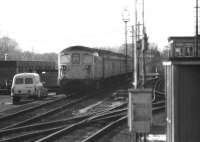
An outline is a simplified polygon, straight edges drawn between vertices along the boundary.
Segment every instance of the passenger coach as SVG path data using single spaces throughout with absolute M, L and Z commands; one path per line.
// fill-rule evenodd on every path
M 79 90 L 83 90 L 87 89 L 98 88 L 103 84 L 107 82 L 112 82 L 112 80 L 119 79 L 132 72 L 132 68 L 131 59 L 132 58 L 128 57 L 127 70 L 126 69 L 126 56 L 122 54 L 111 52 L 112 51 L 103 50 L 92 48 L 81 46 L 71 46 L 61 51 L 58 58 L 58 82 L 62 89 L 66 91 Z

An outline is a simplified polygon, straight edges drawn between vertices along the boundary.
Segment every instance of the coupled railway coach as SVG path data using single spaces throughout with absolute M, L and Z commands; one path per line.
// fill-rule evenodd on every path
M 12 83 L 12 80 L 15 74 L 19 73 L 32 72 L 40 73 L 41 81 L 45 82 L 45 86 L 53 86 L 57 85 L 57 67 L 55 62 L 39 61 L 16 61 L 12 60 L 14 61 L 0 61 L 0 93 L 3 93 L 9 91 Z
M 107 85 L 108 81 L 110 85 L 110 83 L 115 83 L 114 81 L 122 79 L 122 78 L 128 74 L 131 74 L 132 70 L 132 62 L 130 57 L 128 55 L 127 59 L 126 56 L 122 54 L 100 49 L 92 48 L 81 46 L 72 46 L 63 50 L 59 53 L 58 62 L 58 82 L 61 88 L 66 91 L 77 90 L 81 90 L 99 88 L 103 85 Z

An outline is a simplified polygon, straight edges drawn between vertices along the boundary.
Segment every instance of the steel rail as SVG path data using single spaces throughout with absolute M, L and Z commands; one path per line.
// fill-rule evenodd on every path
M 67 127 L 66 124 L 61 125 L 63 126 L 59 126 L 51 128 L 50 128 L 43 130 L 36 131 L 20 135 L 21 136 L 18 136 L 11 138 L 0 140 L 0 142 L 9 142 L 24 141 L 28 141 L 26 140 L 30 141 L 29 140 L 33 141 L 34 138 L 34 142 L 37 138 L 38 137 L 40 137 L 42 135 L 47 135 L 51 133 L 53 133 L 62 129 L 65 127 Z M 93 120 L 92 122 L 91 120 L 91 123 L 96 121 L 97 123 L 97 120 Z M 116 117 L 115 115 L 116 118 L 121 117 L 121 116 Z M 106 120 L 106 117 L 105 119 L 103 120 Z M 109 118 L 107 118 L 107 119 L 111 119 Z
M 126 108 L 123 109 L 110 111 L 109 109 L 107 112 L 105 112 L 98 114 L 95 115 L 90 117 L 89 119 L 88 117 L 88 121 L 92 120 L 91 121 L 98 119 L 102 119 L 100 118 L 104 117 L 102 118 L 109 117 L 111 114 L 112 116 L 120 113 L 127 112 L 128 109 Z
M 62 101 L 64 99 L 68 99 L 64 97 L 65 98 L 60 98 L 56 100 L 50 101 L 46 103 L 41 104 L 33 107 L 27 108 L 23 110 L 13 113 L 6 115 L 2 117 L 0 117 L 0 121 L 3 122 L 1 121 L 7 120 L 11 118 L 16 117 L 18 115 L 19 115 L 32 111 L 43 107 L 51 104 L 57 102 Z
M 96 132 L 92 135 L 81 141 L 82 142 L 93 142 L 94 141 L 101 136 L 113 128 L 117 125 L 118 125 L 123 122 L 127 120 L 127 116 L 124 116 L 119 119 L 113 122 L 112 122 L 104 127 L 98 131 Z
M 66 126 L 59 126 L 61 127 L 52 128 L 44 130 L 39 131 L 26 134 L 14 137 L 15 138 L 11 138 L 0 140 L 0 142 L 17 142 L 18 140 L 18 142 L 27 140 L 31 138 L 36 137 L 39 135 L 47 135 L 54 132 L 59 130 L 63 128 L 64 127 Z
M 84 116 L 73 117 L 66 119 L 60 120 L 48 122 L 43 123 L 39 123 L 31 125 L 30 125 L 19 127 L 3 130 L 0 131 L 0 138 L 10 134 L 17 133 L 25 131 L 27 132 L 28 131 L 32 131 L 46 128 L 51 127 L 55 127 L 63 125 L 67 124 L 66 123 L 79 121 L 88 117 L 90 117 L 86 115 Z
M 107 119 L 110 119 L 109 114 L 111 115 L 114 114 L 124 111 L 128 111 L 125 109 L 124 109 L 117 111 L 117 110 L 109 112 L 111 110 L 113 110 L 117 108 L 115 107 L 116 108 L 107 109 L 107 110 L 97 114 L 95 113 L 94 113 L 95 115 L 85 119 L 81 121 L 71 125 L 63 129 L 49 135 L 36 141 L 37 142 L 48 142 L 48 141 L 56 138 L 63 135 L 64 134 L 69 133 L 74 130 L 83 126 L 87 124 L 96 121 L 94 120 L 98 120 L 98 118 L 107 117 L 109 118 Z M 119 107 L 118 105 L 117 107 Z
M 63 99 L 66 100 L 64 99 L 68 99 L 76 94 L 77 93 L 72 93 L 64 97 L 56 99 L 56 100 L 46 102 L 39 105 L 27 108 L 20 111 L 18 111 L 14 113 L 8 114 L 4 116 L 0 117 L 0 120 L 1 122 L 5 120 L 7 121 L 8 119 L 12 119 L 12 118 L 25 113 L 38 109 L 43 108 L 41 107 L 47 106 L 54 103 L 61 101 L 63 101 Z
M 90 121 L 92 122 L 97 122 L 107 120 L 112 120 L 123 116 L 128 115 L 126 113 L 122 112 L 118 114 L 115 114 L 108 116 L 100 118 L 95 119 L 95 120 Z
M 50 129 L 47 131 L 50 131 L 56 127 L 60 127 L 64 125 L 66 126 L 66 123 L 72 122 L 73 123 L 80 121 L 86 118 L 91 117 L 91 116 L 96 115 L 92 121 L 90 122 L 96 122 L 99 120 L 106 120 L 104 119 L 110 120 L 110 119 L 112 120 L 119 117 L 118 115 L 122 116 L 126 114 L 120 114 L 116 115 L 116 114 L 121 112 L 122 113 L 127 111 L 124 109 L 119 109 L 123 106 L 125 106 L 126 105 L 122 104 L 118 106 L 117 106 L 107 109 L 106 108 L 107 113 L 104 112 L 106 111 L 100 112 L 101 115 L 98 114 L 98 116 L 96 112 L 95 112 L 88 115 L 85 115 L 73 117 L 67 119 L 56 121 L 49 122 L 36 124 L 32 125 L 25 126 L 21 127 L 7 129 L 0 131 L 0 136 L 1 138 L 5 138 L 9 136 L 9 135 L 13 135 L 17 133 L 21 133 L 30 131 L 34 131 L 43 129 Z M 13 138 L 13 142 L 14 141 L 18 139 L 23 139 L 24 137 L 28 138 L 29 137 L 28 135 L 32 136 L 35 132 L 24 135 L 22 133 L 21 136 L 16 136 L 18 137 Z M 12 138 L 8 139 L 11 141 L 12 141 Z M 100 118 L 96 120 L 95 119 L 95 118 Z M 120 110 L 115 110 L 118 109 Z M 42 130 L 44 131 L 46 130 Z M 114 116 L 111 116 L 112 115 Z M 106 118 L 103 118 L 104 117 Z M 38 134 L 39 136 L 39 133 Z
M 63 135 L 64 134 L 70 133 L 70 132 L 87 124 L 95 121 L 100 120 L 102 119 L 103 121 L 103 116 L 108 117 L 108 119 L 111 119 L 109 118 L 113 116 L 111 116 L 109 117 L 107 113 L 105 112 L 104 111 L 101 115 L 99 114 L 95 115 L 85 119 L 86 120 L 83 120 L 77 123 L 73 124 L 58 131 L 49 135 L 38 140 L 35 142 L 47 142 L 51 140 L 55 139 Z M 161 108 L 162 107 L 157 108 L 159 107 L 154 107 L 152 111 L 156 111 L 163 108 L 163 107 Z M 110 114 L 114 114 L 114 116 L 113 117 L 117 115 L 117 111 L 113 111 L 115 112 L 110 112 Z M 121 110 L 119 110 L 118 113 L 121 111 L 121 112 L 123 111 L 127 112 L 127 108 Z M 127 115 L 125 113 L 124 115 L 126 115 L 126 116 L 123 116 L 123 114 L 122 115 L 123 117 L 127 117 Z
M 119 126 L 122 122 L 127 120 L 128 116 L 127 115 L 125 116 L 120 116 L 122 117 L 117 120 L 112 122 L 101 129 L 88 137 L 85 139 L 80 142 L 92 142 L 96 140 L 107 132 L 112 129 L 116 126 Z M 151 110 L 154 112 L 158 110 L 160 110 L 164 108 L 165 108 L 165 106 L 161 106 L 159 107 L 155 107 Z
M 12 125 L 6 126 L 8 127 L 3 128 L 3 130 L 6 129 L 17 127 L 18 127 L 32 123 L 36 121 L 38 121 L 43 118 L 48 116 L 59 111 L 61 111 L 67 107 L 69 107 L 69 106 L 79 102 L 85 99 L 87 97 L 82 97 L 84 98 L 80 98 L 71 102 L 58 107 L 52 110 L 50 110 L 37 116 L 31 118 L 20 122 L 16 123 Z

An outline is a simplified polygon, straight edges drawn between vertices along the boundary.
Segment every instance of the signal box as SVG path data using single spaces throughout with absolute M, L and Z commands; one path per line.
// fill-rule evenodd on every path
M 200 140 L 200 84 L 200 58 L 193 58 L 195 57 L 188 58 L 184 58 L 178 57 L 180 58 L 174 58 L 169 62 L 165 64 L 166 87 L 167 97 L 167 142 L 199 142 Z

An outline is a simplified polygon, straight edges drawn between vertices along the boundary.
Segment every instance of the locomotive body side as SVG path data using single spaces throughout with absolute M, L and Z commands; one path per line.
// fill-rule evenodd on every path
M 93 77 L 94 80 L 99 81 L 103 79 L 104 77 L 104 61 L 103 57 L 99 55 L 95 55 L 94 57 L 93 72 L 94 76 Z
M 102 50 L 91 48 L 80 46 L 73 46 L 63 50 L 59 55 L 58 64 L 59 68 L 58 73 L 58 82 L 61 87 L 64 91 L 80 90 L 81 91 L 87 89 L 92 89 L 99 88 L 102 84 L 106 85 L 105 83 L 113 79 L 126 74 L 125 65 L 125 56 L 121 54 L 115 53 L 110 51 Z M 127 66 L 131 66 L 131 63 L 130 65 Z
M 124 74 L 125 73 L 123 60 L 122 60 L 120 56 L 114 55 L 109 55 L 111 56 L 106 56 L 104 60 L 105 60 L 104 63 L 104 67 L 105 65 L 104 70 L 105 74 L 104 78 L 107 78 L 117 76 L 121 74 Z

